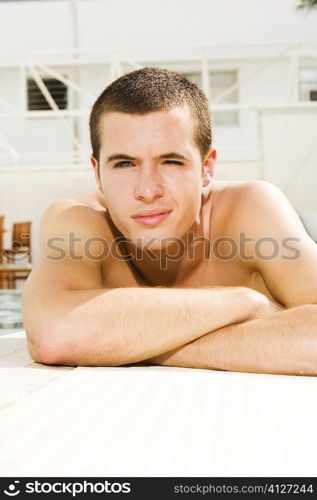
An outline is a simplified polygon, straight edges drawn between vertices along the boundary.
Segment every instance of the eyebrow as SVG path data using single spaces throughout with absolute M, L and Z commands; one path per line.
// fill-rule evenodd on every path
M 107 159 L 107 163 L 109 163 L 115 160 L 123 159 L 126 160 L 133 160 L 131 161 L 139 160 L 138 158 L 130 156 L 126 154 L 122 153 L 117 153 L 110 155 Z M 185 156 L 180 153 L 174 152 L 169 152 L 171 153 L 166 153 L 155 158 L 160 159 L 167 159 L 169 158 L 174 159 L 178 159 L 186 161 L 188 161 L 188 160 Z

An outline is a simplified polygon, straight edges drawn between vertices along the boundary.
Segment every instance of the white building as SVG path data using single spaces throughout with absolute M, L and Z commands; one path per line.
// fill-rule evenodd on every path
M 274 183 L 283 190 L 302 217 L 310 223 L 317 211 L 317 10 L 308 13 L 297 10 L 298 0 L 163 0 L 156 2 L 141 0 L 128 1 L 98 0 L 0 1 L 0 214 L 5 214 L 5 225 L 9 229 L 13 221 L 32 220 L 34 256 L 36 260 L 39 219 L 47 205 L 56 198 L 67 197 L 95 189 L 95 182 L 89 162 L 88 114 L 94 99 L 116 76 L 143 66 L 154 65 L 164 67 L 183 73 L 201 86 L 209 96 L 214 120 L 214 141 L 218 149 L 219 160 L 216 178 L 237 180 L 264 179 Z

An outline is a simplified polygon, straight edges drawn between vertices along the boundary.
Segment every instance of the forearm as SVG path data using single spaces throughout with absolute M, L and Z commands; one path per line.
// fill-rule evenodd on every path
M 253 320 L 221 328 L 174 350 L 146 361 L 148 364 L 152 364 L 244 372 L 279 374 L 306 375 L 317 375 L 317 305 L 310 304 L 282 311 L 267 317 Z
M 239 321 L 244 321 L 255 315 L 263 306 L 265 298 L 256 292 L 243 287 L 214 287 L 190 289 L 149 288 L 122 288 L 103 290 L 78 290 L 62 291 L 59 299 L 54 301 L 39 299 L 38 312 L 29 313 L 30 305 L 25 304 L 25 320 L 31 354 L 40 361 L 54 364 L 117 365 L 137 362 L 171 350 L 188 343 L 211 331 Z M 30 314 L 34 320 L 43 325 L 33 333 L 28 321 Z

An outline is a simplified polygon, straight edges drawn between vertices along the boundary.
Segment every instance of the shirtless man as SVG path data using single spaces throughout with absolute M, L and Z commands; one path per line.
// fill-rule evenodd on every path
M 179 75 L 159 68 L 144 68 L 119 78 L 102 93 L 92 108 L 90 127 L 93 153 L 91 159 L 98 187 L 97 192 L 69 199 L 59 199 L 48 208 L 42 219 L 41 234 L 41 258 L 28 278 L 23 295 L 24 320 L 30 354 L 36 361 L 48 364 L 111 366 L 138 363 L 263 373 L 317 375 L 317 247 L 306 232 L 297 214 L 281 191 L 267 182 L 212 182 L 216 153 L 212 145 L 208 101 L 197 87 Z

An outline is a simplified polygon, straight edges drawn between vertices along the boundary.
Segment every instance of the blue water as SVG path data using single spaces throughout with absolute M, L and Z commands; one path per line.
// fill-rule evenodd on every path
M 9 291 L 1 291 L 0 296 L 0 336 L 15 332 L 23 328 L 23 324 L 21 306 L 21 291 Z

